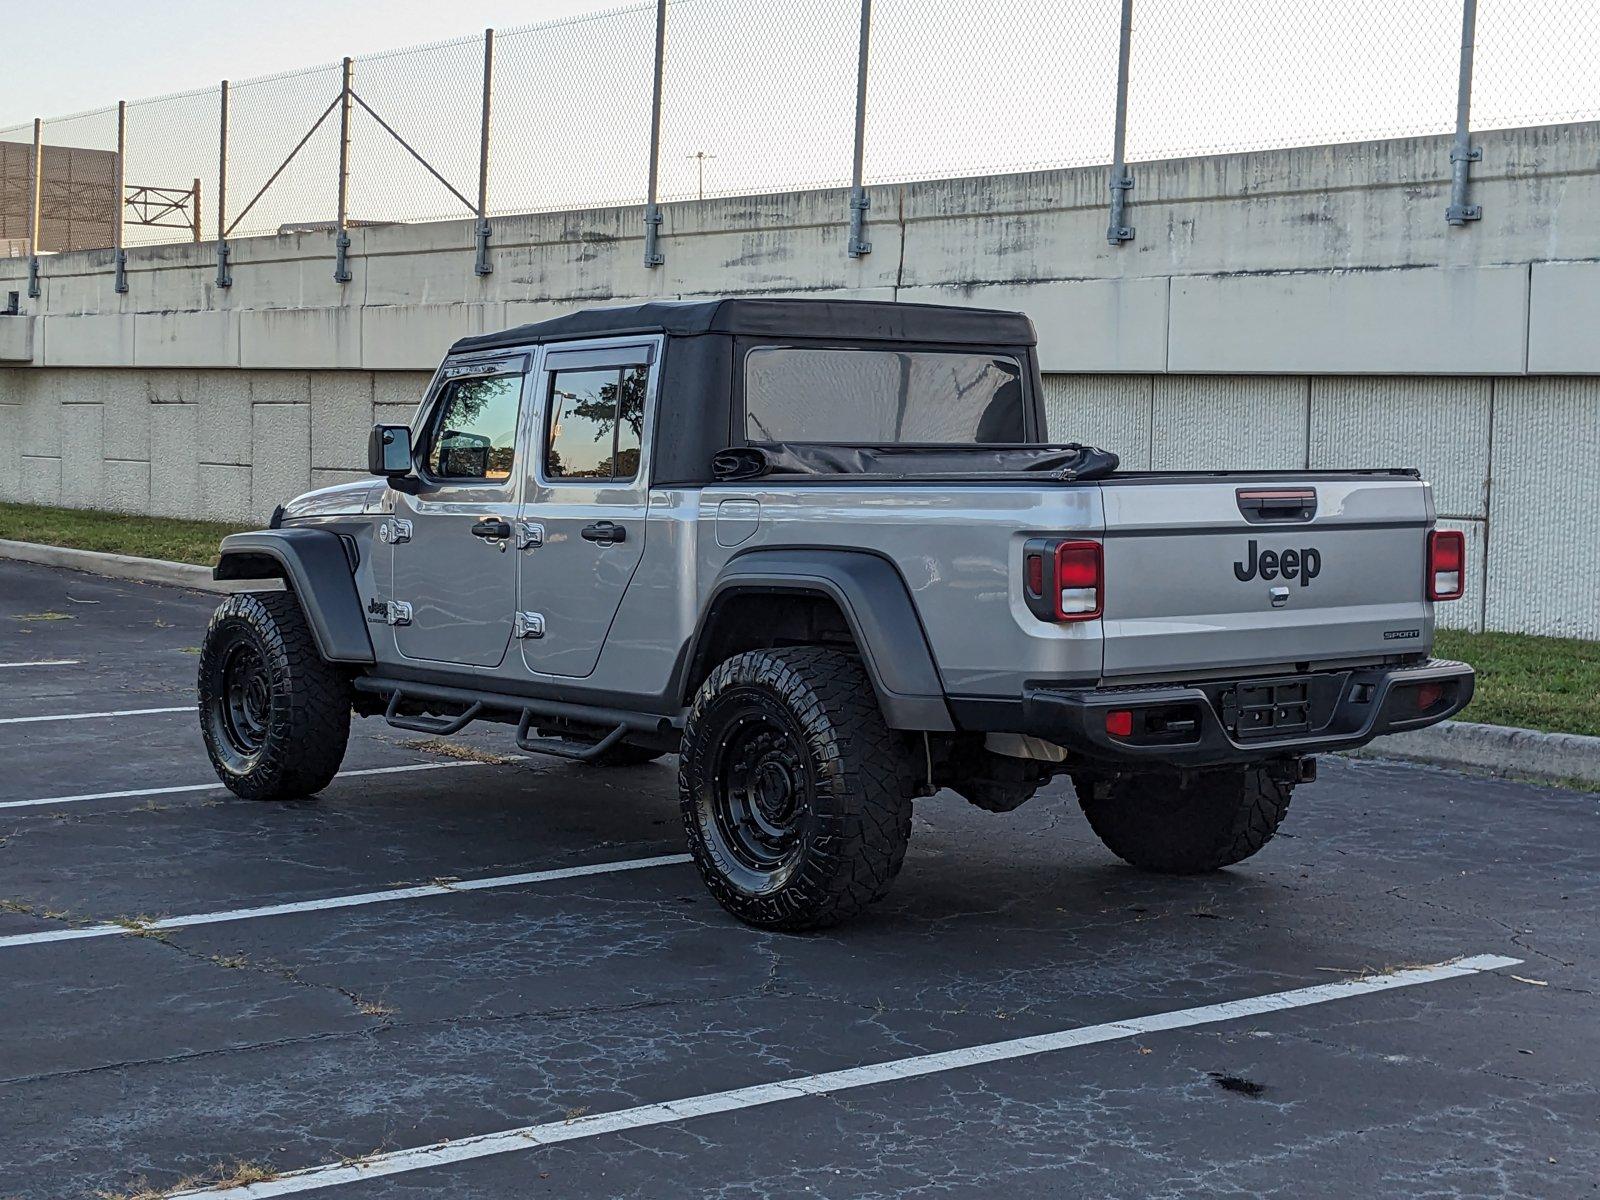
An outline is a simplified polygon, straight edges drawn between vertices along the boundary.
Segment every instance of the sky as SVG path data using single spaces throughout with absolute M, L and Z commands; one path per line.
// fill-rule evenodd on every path
M 243 79 L 377 51 L 477 33 L 485 28 L 519 26 L 617 6 L 613 0 L 322 0 L 0 0 L 0 26 L 6 45 L 4 72 L 0 72 L 0 127 L 95 108 L 107 103 L 209 86 L 224 78 Z

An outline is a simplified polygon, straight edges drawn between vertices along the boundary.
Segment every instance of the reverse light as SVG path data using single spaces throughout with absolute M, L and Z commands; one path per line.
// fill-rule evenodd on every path
M 1427 563 L 1427 598 L 1434 601 L 1445 601 L 1459 598 L 1464 594 L 1465 566 L 1465 538 L 1463 532 L 1452 530 L 1434 530 L 1429 533 Z

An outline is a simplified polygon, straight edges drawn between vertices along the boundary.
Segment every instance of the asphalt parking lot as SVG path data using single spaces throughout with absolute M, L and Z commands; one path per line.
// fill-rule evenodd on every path
M 1322 780 L 1301 790 L 1280 839 L 1242 866 L 1203 880 L 1145 877 L 1110 858 L 1059 785 L 1011 815 L 987 815 L 948 792 L 919 806 L 909 859 L 893 893 L 863 920 L 820 936 L 767 935 L 737 924 L 708 898 L 682 856 L 673 762 L 608 771 L 518 757 L 496 726 L 431 747 L 376 720 L 357 721 L 343 775 L 317 799 L 275 806 L 239 800 L 215 786 L 192 711 L 195 656 L 214 597 L 0 562 L 0 1198 L 118 1195 L 258 1180 L 225 1195 L 732 1197 L 1594 1196 L 1600 1194 L 1600 1029 L 1595 1000 L 1600 927 L 1600 800 L 1592 795 L 1371 761 L 1325 760 Z

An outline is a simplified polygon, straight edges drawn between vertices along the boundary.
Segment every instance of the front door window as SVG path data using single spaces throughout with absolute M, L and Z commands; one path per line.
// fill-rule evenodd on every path
M 522 378 L 511 374 L 454 380 L 448 384 L 436 407 L 436 417 L 426 457 L 427 471 L 437 479 L 502 481 L 510 479 L 515 451 L 517 417 Z

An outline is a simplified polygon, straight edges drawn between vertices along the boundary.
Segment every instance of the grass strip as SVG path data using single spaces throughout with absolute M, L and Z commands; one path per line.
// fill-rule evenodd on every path
M 219 541 L 227 534 L 261 526 L 156 517 L 96 510 L 53 507 L 0 502 L 0 539 L 6 539 L 202 565 L 215 565 Z
M 1458 719 L 1501 725 L 1600 736 L 1600 642 L 1512 633 L 1476 633 L 1442 629 L 1437 632 L 1435 656 L 1468 662 L 1478 671 L 1476 697 Z

